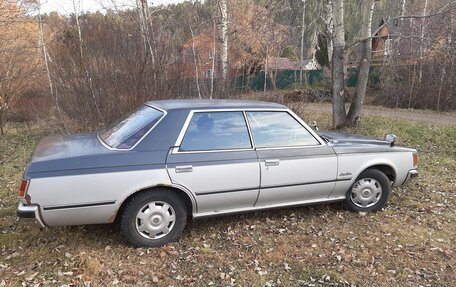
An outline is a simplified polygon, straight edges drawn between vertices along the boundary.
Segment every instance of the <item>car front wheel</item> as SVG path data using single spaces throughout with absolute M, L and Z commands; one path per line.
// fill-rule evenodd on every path
M 387 202 L 391 192 L 391 182 L 387 176 L 382 172 L 376 169 L 367 169 L 361 173 L 347 194 L 344 204 L 345 208 L 351 211 L 360 212 L 374 212 L 379 210 L 384 207 Z
M 122 214 L 120 221 L 121 232 L 129 244 L 140 247 L 158 247 L 175 240 L 182 232 L 186 224 L 187 215 L 185 206 L 181 199 L 171 190 L 163 189 L 156 189 L 148 191 L 143 191 L 136 194 L 128 201 Z

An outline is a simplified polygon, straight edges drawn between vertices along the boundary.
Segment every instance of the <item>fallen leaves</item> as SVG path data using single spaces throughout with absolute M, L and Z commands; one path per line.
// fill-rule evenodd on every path
M 279 210 L 193 221 L 190 222 L 182 237 L 176 242 L 160 248 L 133 248 L 126 245 L 115 227 L 109 225 L 57 228 L 41 231 L 15 222 L 14 211 L 6 214 L 0 223 L 0 286 L 123 286 L 130 285 L 147 286 L 358 286 L 434 286 L 436 281 L 443 286 L 450 286 L 456 281 L 455 268 L 456 264 L 454 243 L 456 199 L 452 175 L 448 171 L 443 179 L 441 173 L 424 168 L 419 182 L 402 189 L 396 189 L 392 195 L 390 205 L 384 210 L 373 215 L 343 211 L 339 204 L 325 205 Z M 21 177 L 21 170 L 17 168 L 16 175 L 0 176 L 10 183 L 8 188 L 1 187 L 2 196 L 0 203 L 1 208 L 9 208 L 16 203 L 15 193 L 8 191 L 15 189 L 16 179 Z M 432 157 L 423 160 L 423 164 L 430 164 Z

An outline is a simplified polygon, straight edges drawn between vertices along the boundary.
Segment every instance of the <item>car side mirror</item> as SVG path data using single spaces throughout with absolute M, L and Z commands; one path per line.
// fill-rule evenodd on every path
M 396 135 L 392 134 L 386 134 L 385 137 L 385 141 L 389 142 L 391 146 L 394 146 L 395 143 L 397 138 Z

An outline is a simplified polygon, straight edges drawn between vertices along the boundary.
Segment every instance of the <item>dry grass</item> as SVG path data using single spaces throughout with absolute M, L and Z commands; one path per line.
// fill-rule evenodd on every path
M 365 286 L 452 286 L 456 280 L 456 179 L 456 128 L 390 120 L 383 118 L 365 117 L 361 127 L 351 130 L 357 133 L 382 137 L 386 132 L 393 131 L 398 135 L 399 143 L 418 148 L 421 156 L 420 178 L 407 187 L 395 190 L 387 207 L 376 214 L 361 215 L 344 211 L 339 204 L 325 205 L 271 211 L 202 220 L 191 222 L 178 242 L 156 249 L 137 249 L 126 246 L 116 227 L 108 225 L 55 228 L 42 231 L 15 221 L 16 190 L 21 174 L 34 145 L 43 132 L 39 129 L 28 130 L 20 125 L 9 127 L 7 136 L 0 138 L 0 234 L 0 285 L 60 286 L 64 284 L 83 286 L 127 285 L 188 286 Z M 328 114 L 308 113 L 301 107 L 293 107 L 308 121 L 316 120 L 320 127 L 330 127 L 330 119 Z

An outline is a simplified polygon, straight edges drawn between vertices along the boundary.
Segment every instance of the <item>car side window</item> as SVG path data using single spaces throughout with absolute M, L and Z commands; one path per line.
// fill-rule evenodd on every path
M 285 147 L 319 145 L 320 143 L 294 118 L 287 111 L 260 111 L 258 112 L 248 112 L 247 116 L 252 133 L 254 143 L 256 148 Z
M 179 149 L 182 151 L 198 151 L 234 149 L 239 149 L 252 148 L 246 122 L 242 112 L 196 112 L 193 115 Z

